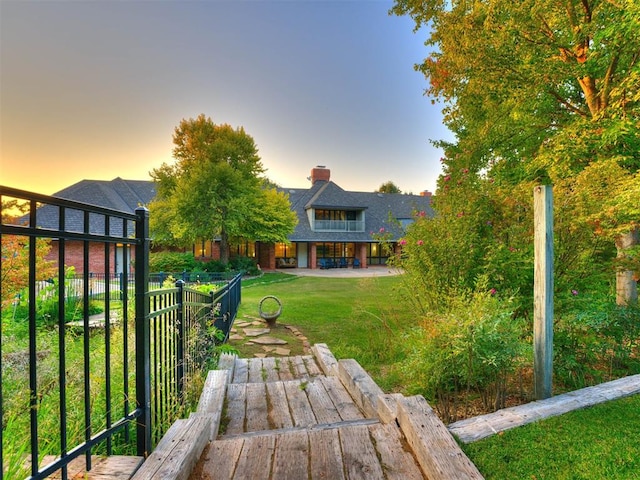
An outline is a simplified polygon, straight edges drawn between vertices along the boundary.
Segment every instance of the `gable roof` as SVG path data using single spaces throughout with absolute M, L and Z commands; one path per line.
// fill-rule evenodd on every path
M 378 233 L 382 227 L 386 232 L 390 232 L 393 240 L 397 240 L 404 234 L 395 221 L 402 219 L 413 219 L 414 213 L 424 211 L 426 216 L 433 216 L 430 197 L 416 195 L 367 192 L 347 192 L 331 181 L 317 181 L 308 189 L 279 189 L 284 193 L 288 194 L 292 209 L 297 215 L 298 223 L 293 234 L 289 236 L 289 241 L 340 242 L 373 242 L 372 233 Z M 313 231 L 306 211 L 312 209 L 366 210 L 364 232 L 339 232 Z
M 92 180 L 83 180 L 64 189 L 52 195 L 56 197 L 128 213 L 134 213 L 139 206 L 147 206 L 155 196 L 155 184 L 150 181 L 126 180 L 118 177 L 110 181 Z M 59 225 L 59 210 L 57 206 L 45 205 L 38 209 L 36 216 L 36 223 L 38 227 L 56 229 Z M 81 232 L 84 230 L 84 215 L 78 210 L 68 209 L 65 213 L 65 230 Z M 105 216 L 91 213 L 89 217 L 89 232 L 105 234 Z M 109 226 L 112 235 L 120 235 L 122 231 L 122 224 Z M 134 233 L 132 229 L 128 227 L 130 233 Z
M 136 180 L 126 180 L 118 177 L 110 181 L 92 180 L 83 180 L 56 193 L 52 196 L 131 213 L 140 206 L 147 206 L 155 198 L 155 185 L 152 181 Z

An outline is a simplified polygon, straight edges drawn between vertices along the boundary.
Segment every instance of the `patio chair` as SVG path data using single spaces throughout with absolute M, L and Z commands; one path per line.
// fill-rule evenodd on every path
M 361 264 L 360 265 L 360 260 L 358 258 L 354 258 L 352 268 L 360 268 Z

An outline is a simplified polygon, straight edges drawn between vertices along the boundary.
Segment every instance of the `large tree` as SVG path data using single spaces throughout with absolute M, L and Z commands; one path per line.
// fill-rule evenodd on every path
M 175 130 L 173 138 L 175 164 L 164 164 L 150 173 L 157 186 L 157 195 L 150 207 L 152 234 L 155 242 L 162 244 L 187 245 L 200 238 L 220 240 L 222 263 L 229 262 L 229 242 L 245 239 L 276 242 L 285 241 L 297 222 L 286 196 L 269 187 L 262 176 L 264 170 L 254 140 L 241 128 L 233 128 L 226 124 L 217 125 L 202 113 L 198 118 L 183 119 Z
M 628 292 L 622 302 L 633 300 L 638 267 L 624 251 L 637 242 L 640 217 L 637 199 L 631 192 L 638 192 L 640 182 L 640 3 L 635 0 L 481 0 L 477 1 L 415 0 L 396 0 L 392 12 L 402 15 L 408 14 L 416 21 L 416 27 L 426 26 L 431 34 L 425 43 L 432 51 L 422 64 L 417 66 L 429 80 L 428 94 L 444 102 L 444 122 L 455 135 L 455 142 L 439 142 L 446 152 L 443 162 L 444 172 L 439 181 L 440 204 L 446 203 L 445 196 L 464 196 L 470 175 L 476 175 L 480 181 L 493 182 L 487 192 L 491 195 L 533 182 L 553 183 L 568 199 L 558 206 L 569 205 L 574 210 L 563 213 L 584 225 L 590 225 L 594 235 L 606 238 L 618 247 L 618 265 L 627 272 L 619 277 L 619 291 Z

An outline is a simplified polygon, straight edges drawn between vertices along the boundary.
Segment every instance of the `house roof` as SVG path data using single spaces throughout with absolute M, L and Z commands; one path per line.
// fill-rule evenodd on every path
M 390 233 L 393 240 L 400 238 L 404 234 L 395 221 L 405 219 L 412 219 L 415 212 L 424 211 L 427 216 L 433 216 L 430 197 L 414 195 L 362 192 L 347 192 L 331 181 L 319 181 L 315 182 L 309 189 L 285 188 L 280 190 L 288 194 L 292 209 L 297 215 L 298 223 L 293 234 L 288 237 L 290 241 L 341 242 L 372 242 L 372 233 L 380 232 L 381 228 Z M 365 210 L 365 227 L 363 232 L 337 232 L 313 231 L 306 211 L 310 209 L 323 209 Z
M 83 180 L 64 189 L 52 195 L 56 197 L 128 213 L 134 213 L 136 208 L 148 205 L 155 196 L 155 184 L 150 181 L 126 180 L 119 177 L 110 181 L 90 180 Z M 51 205 L 44 205 L 38 209 L 36 222 L 39 227 L 57 229 L 59 225 L 59 208 Z M 65 229 L 69 231 L 83 232 L 84 228 L 84 218 L 83 213 L 77 210 L 69 209 L 65 211 Z M 93 214 L 89 215 L 89 233 L 95 233 L 104 234 L 105 226 L 104 215 Z M 122 232 L 122 224 L 117 225 L 110 225 L 110 234 L 119 236 Z M 128 227 L 129 233 L 133 233 L 132 227 Z
M 430 205 L 430 196 L 346 191 L 332 181 L 318 180 L 309 189 L 283 188 L 278 190 L 288 194 L 292 209 L 297 215 L 298 223 L 293 233 L 289 237 L 289 241 L 342 242 L 373 242 L 372 233 L 380 232 L 380 228 L 389 233 L 394 241 L 404 234 L 395 221 L 412 219 L 415 212 L 424 211 L 427 216 L 433 216 L 433 211 Z M 136 207 L 149 205 L 156 195 L 155 185 L 152 181 L 126 180 L 118 177 L 110 181 L 83 180 L 56 193 L 53 196 L 134 214 Z M 349 210 L 364 211 L 365 225 L 363 232 L 313 231 L 306 211 L 310 209 Z M 37 213 L 37 222 L 40 227 L 49 228 L 58 228 L 58 207 L 44 205 Z M 68 210 L 66 214 L 67 229 L 71 231 L 83 231 L 83 217 L 80 211 Z M 104 216 L 91 214 L 90 219 L 90 232 L 95 233 L 104 233 Z M 123 227 L 111 225 L 111 229 L 114 235 Z

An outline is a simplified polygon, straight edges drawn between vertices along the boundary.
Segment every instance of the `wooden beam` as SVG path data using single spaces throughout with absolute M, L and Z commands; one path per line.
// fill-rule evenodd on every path
M 475 465 L 468 459 L 444 424 L 437 416 L 422 396 L 413 396 L 398 400 L 398 422 L 414 454 L 426 477 L 430 480 L 478 480 L 483 478 Z
M 553 318 L 554 314 L 553 293 L 554 286 L 553 279 L 554 258 L 553 239 L 553 202 L 552 185 L 534 187 L 534 393 L 535 399 L 539 400 L 551 397 L 552 393 L 553 353 Z

